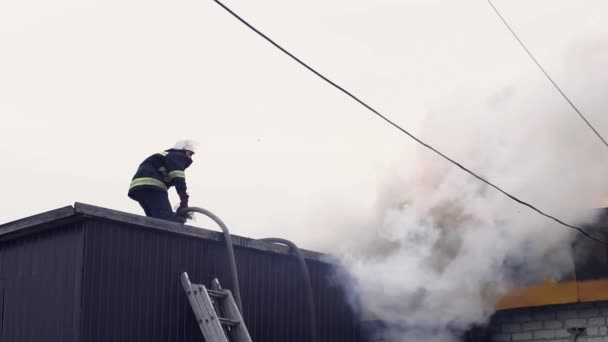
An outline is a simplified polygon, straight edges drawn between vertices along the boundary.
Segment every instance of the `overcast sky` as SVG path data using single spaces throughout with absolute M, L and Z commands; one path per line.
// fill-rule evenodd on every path
M 332 213 L 367 212 L 373 205 L 379 185 L 393 167 L 409 157 L 415 146 L 413 142 L 270 46 L 210 0 L 159 1 L 155 0 L 53 0 L 0 1 L 0 146 L 3 186 L 0 223 L 68 205 L 77 201 L 140 214 L 139 205 L 126 196 L 128 184 L 139 163 L 148 155 L 170 147 L 179 138 L 191 138 L 200 142 L 200 149 L 187 173 L 192 205 L 214 210 L 236 234 L 254 237 L 281 236 L 315 247 L 308 233 L 332 221 Z M 412 132 L 419 133 L 426 114 L 454 95 L 479 104 L 489 94 L 499 94 L 520 75 L 543 78 L 484 0 L 448 1 L 431 0 L 233 1 L 225 3 L 291 51 Z M 579 42 L 608 35 L 608 3 L 603 0 L 496 0 L 496 4 L 549 72 L 560 70 L 569 62 L 567 52 Z M 589 119 L 606 113 L 588 113 Z M 175 205 L 177 198 L 172 189 L 171 199 Z

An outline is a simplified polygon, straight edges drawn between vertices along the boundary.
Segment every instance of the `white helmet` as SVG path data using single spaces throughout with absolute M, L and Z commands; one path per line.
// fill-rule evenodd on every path
M 184 150 L 189 151 L 193 153 L 195 153 L 196 147 L 197 149 L 198 144 L 196 141 L 188 139 L 184 139 L 176 142 L 176 143 L 172 148 L 172 149 L 179 150 Z

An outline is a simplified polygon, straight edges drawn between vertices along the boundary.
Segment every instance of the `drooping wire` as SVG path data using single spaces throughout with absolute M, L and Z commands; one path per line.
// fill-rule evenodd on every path
M 608 242 L 592 236 L 580 227 L 569 224 L 551 215 L 544 212 L 532 205 L 512 195 L 459 163 L 418 138 L 397 124 L 386 117 L 362 100 L 347 90 L 331 80 L 304 62 L 274 41 L 256 28 L 228 7 L 218 0 L 212 0 L 238 20 L 278 49 L 290 57 L 304 67 L 360 104 L 386 122 L 411 138 L 423 146 L 432 151 L 471 175 L 482 182 L 498 191 L 512 200 L 522 205 L 527 207 L 541 215 L 554 221 L 563 226 L 576 230 L 589 239 L 608 245 Z
M 556 89 L 561 95 L 568 103 L 579 116 L 595 134 L 602 142 L 608 149 L 608 143 L 596 129 L 588 120 L 552 78 L 548 73 L 529 50 L 512 28 L 496 7 L 491 0 L 488 0 L 488 2 L 494 11 L 527 54 L 537 66 Z

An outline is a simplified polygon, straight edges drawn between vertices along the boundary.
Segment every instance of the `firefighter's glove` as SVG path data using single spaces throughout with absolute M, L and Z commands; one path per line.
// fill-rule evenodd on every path
M 186 191 L 178 193 L 178 194 L 180 198 L 180 205 L 179 207 L 180 209 L 188 207 L 188 204 L 189 196 Z
M 188 219 L 192 219 L 192 213 L 190 213 L 180 207 L 175 215 L 175 221 L 179 222 L 183 224 L 184 222 L 185 224 Z

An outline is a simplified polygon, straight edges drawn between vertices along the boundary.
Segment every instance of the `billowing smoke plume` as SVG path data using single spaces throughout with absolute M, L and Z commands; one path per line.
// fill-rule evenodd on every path
M 546 278 L 558 279 L 572 270 L 571 243 L 576 235 L 574 231 L 559 225 L 516 203 L 422 147 L 415 155 L 405 158 L 402 166 L 395 169 L 380 191 L 376 217 L 357 231 L 355 243 L 342 250 L 341 258 L 349 273 L 348 287 L 357 301 L 356 307 L 365 318 L 383 321 L 385 325 L 379 337 L 386 341 L 457 341 L 461 333 L 473 325 L 485 323 L 493 312 L 496 302 L 513 287 L 531 284 Z M 583 224 L 593 219 L 590 209 L 602 205 L 608 192 L 608 151 L 544 79 L 536 78 L 536 84 L 527 86 L 508 86 L 484 99 L 470 96 L 452 102 L 448 107 L 434 108 L 425 125 L 423 139 L 512 194 L 569 223 Z M 606 114 L 608 107 L 608 73 L 604 64 L 608 57 L 608 39 L 598 39 L 587 45 L 576 47 L 565 73 L 554 75 L 597 128 L 608 138 L 608 122 Z

